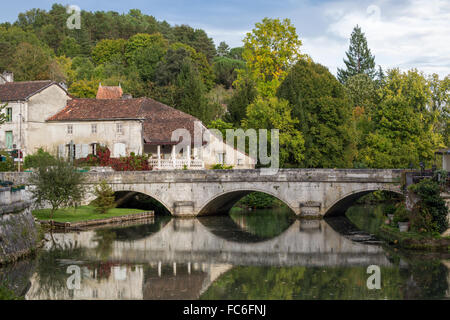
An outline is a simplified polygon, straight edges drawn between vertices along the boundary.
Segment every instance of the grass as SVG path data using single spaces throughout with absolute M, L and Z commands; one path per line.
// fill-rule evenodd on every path
M 81 206 L 76 208 L 76 209 L 72 207 L 68 208 L 59 209 L 55 212 L 52 220 L 56 222 L 75 222 L 91 220 L 108 218 L 144 212 L 147 210 L 134 209 L 120 208 L 116 208 L 110 209 L 107 213 L 103 214 L 96 211 L 95 207 L 91 206 Z M 39 209 L 32 212 L 33 216 L 39 220 L 51 220 L 50 216 L 51 210 L 49 209 Z

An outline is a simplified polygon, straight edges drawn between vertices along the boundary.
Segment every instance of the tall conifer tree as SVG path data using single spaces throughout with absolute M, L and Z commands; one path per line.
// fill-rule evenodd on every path
M 360 27 L 357 25 L 353 30 L 351 36 L 349 49 L 346 53 L 347 59 L 343 59 L 347 69 L 342 69 L 338 68 L 338 78 L 341 83 L 345 83 L 347 79 L 357 74 L 365 73 L 372 79 L 374 79 L 376 75 L 375 62 L 375 58 L 368 47 L 367 40 L 364 33 L 362 32 Z

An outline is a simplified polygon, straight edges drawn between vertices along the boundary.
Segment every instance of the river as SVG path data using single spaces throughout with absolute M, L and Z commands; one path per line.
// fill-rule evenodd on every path
M 124 226 L 112 226 L 85 231 L 47 234 L 44 248 L 34 257 L 0 269 L 0 280 L 16 293 L 27 299 L 253 299 L 448 299 L 450 295 L 450 261 L 447 257 L 418 253 L 404 253 L 376 241 L 354 241 L 340 226 L 349 224 L 345 217 L 332 220 L 299 220 L 283 209 L 275 210 L 234 211 L 228 216 L 182 219 L 160 216 L 140 224 Z M 383 219 L 383 209 L 379 206 L 354 206 L 346 213 L 359 228 L 374 233 Z M 380 277 L 380 289 L 368 286 L 368 266 L 377 266 Z

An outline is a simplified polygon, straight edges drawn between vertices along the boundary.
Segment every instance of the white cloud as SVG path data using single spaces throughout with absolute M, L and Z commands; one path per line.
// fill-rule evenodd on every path
M 305 39 L 304 51 L 309 54 L 317 61 L 329 67 L 331 72 L 336 72 L 336 68 L 344 66 L 342 60 L 348 47 L 349 39 L 352 30 L 356 23 L 360 25 L 368 40 L 368 44 L 376 58 L 376 62 L 386 68 L 398 67 L 404 70 L 415 67 L 426 73 L 436 72 L 442 76 L 450 74 L 450 2 L 439 0 L 413 0 L 405 3 L 401 6 L 395 6 L 388 2 L 377 2 L 365 7 L 355 8 L 354 3 L 346 2 L 335 3 L 324 7 L 324 14 L 330 22 L 326 34 L 317 38 Z

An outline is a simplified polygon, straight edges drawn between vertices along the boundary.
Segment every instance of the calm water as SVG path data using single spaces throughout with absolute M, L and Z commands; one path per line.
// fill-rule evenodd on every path
M 421 254 L 414 255 L 397 252 L 391 248 L 352 241 L 338 226 L 343 224 L 338 221 L 299 221 L 283 210 L 260 210 L 251 212 L 235 212 L 225 217 L 213 217 L 185 220 L 160 217 L 141 225 L 111 227 L 81 232 L 48 234 L 45 247 L 36 258 L 24 260 L 17 264 L 0 270 L 0 281 L 27 299 L 448 299 L 450 295 L 450 261 L 442 257 L 431 257 Z M 355 206 L 347 213 L 358 227 L 373 233 L 382 221 L 382 207 L 367 207 Z M 381 271 L 381 289 L 369 290 L 366 286 L 368 265 L 378 265 Z

